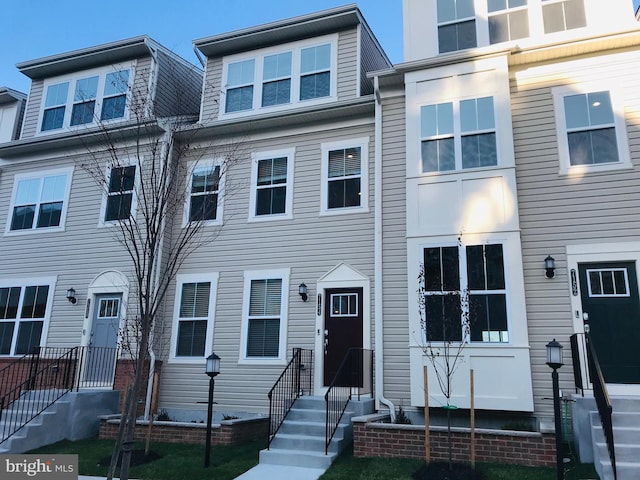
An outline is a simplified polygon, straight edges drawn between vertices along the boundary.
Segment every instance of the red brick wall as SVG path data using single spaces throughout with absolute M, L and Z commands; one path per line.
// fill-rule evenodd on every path
M 123 412 L 127 387 L 134 381 L 134 372 L 135 360 L 119 359 L 117 361 L 113 389 L 121 392 L 119 411 Z M 144 367 L 141 384 L 135 401 L 137 402 L 137 417 L 144 414 L 147 391 L 150 361 L 146 359 Z M 155 367 L 157 371 L 161 371 L 162 361 L 156 361 Z
M 555 437 L 551 435 L 544 435 L 537 433 L 503 432 L 477 431 L 475 435 L 476 443 L 476 462 L 494 462 L 532 466 L 555 466 Z M 424 426 L 398 425 L 379 423 L 356 422 L 354 426 L 354 457 L 373 457 L 424 458 Z M 470 437 L 468 429 L 455 429 L 452 433 L 452 450 L 454 462 L 470 462 Z M 431 460 L 448 460 L 447 431 L 441 427 L 430 429 Z
M 255 440 L 266 439 L 268 432 L 268 418 L 234 421 L 224 421 L 219 425 L 213 427 L 211 441 L 213 445 L 236 445 Z M 189 424 L 173 425 L 169 422 L 158 422 L 153 424 L 151 442 L 198 444 L 205 445 L 206 437 L 206 424 Z M 100 424 L 99 438 L 110 439 L 116 439 L 120 422 L 102 420 Z M 148 430 L 148 422 L 139 422 L 136 427 L 134 437 L 135 441 L 145 441 Z

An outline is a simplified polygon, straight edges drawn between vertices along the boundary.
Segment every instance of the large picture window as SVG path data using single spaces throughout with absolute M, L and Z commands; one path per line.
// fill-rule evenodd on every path
M 503 343 L 509 341 L 506 300 L 506 292 L 503 249 L 502 244 L 485 244 L 481 245 L 428 247 L 423 250 L 424 270 L 423 274 L 424 315 L 427 341 L 462 341 Z
M 437 172 L 483 167 L 494 166 L 498 164 L 496 133 L 493 97 L 477 98 L 422 106 L 420 111 L 421 129 L 421 141 L 422 173 Z
M 63 169 L 43 173 L 18 175 L 16 176 L 8 231 L 14 232 L 21 231 L 31 231 L 49 229 L 62 229 L 67 207 L 71 178 L 72 169 Z
M 29 282 L 22 283 L 0 282 L 0 355 L 23 355 L 32 352 L 34 348 L 41 345 L 44 328 L 48 313 L 51 292 L 53 287 L 51 283 Z

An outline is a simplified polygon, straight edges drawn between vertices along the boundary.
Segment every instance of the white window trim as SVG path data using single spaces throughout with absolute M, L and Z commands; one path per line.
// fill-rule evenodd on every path
M 46 342 L 48 337 L 48 331 L 53 302 L 56 291 L 57 276 L 42 276 L 44 277 L 22 278 L 0 278 L 0 288 L 13 287 L 22 287 L 20 298 L 20 302 L 18 306 L 18 313 L 21 310 L 24 297 L 24 288 L 28 286 L 41 285 L 48 285 L 49 289 L 46 308 L 45 315 L 42 319 L 35 319 L 36 320 L 42 320 L 43 324 L 41 336 L 41 346 L 46 346 Z M 19 328 L 14 328 L 13 337 L 10 351 L 14 352 L 16 345 L 17 337 Z M 1 358 L 16 357 L 15 352 L 8 355 L 0 355 Z M 20 318 L 12 319 L 18 327 L 21 320 Z M 33 319 L 23 319 L 26 321 L 32 321 Z
M 253 222 L 272 221 L 293 218 L 293 201 L 294 171 L 295 147 L 287 149 L 261 152 L 256 152 L 251 155 L 252 161 L 251 179 L 249 221 Z M 287 179 L 285 184 L 278 184 L 277 186 L 286 186 L 285 212 L 281 214 L 260 215 L 256 215 L 257 188 L 258 170 L 258 161 L 268 159 L 277 158 L 280 157 L 287 157 Z
M 123 221 L 127 221 L 131 218 L 135 218 L 137 213 L 137 199 L 139 186 L 140 182 L 141 168 L 143 164 L 143 159 L 142 157 L 138 160 L 134 159 L 130 159 L 117 165 L 108 165 L 105 170 L 105 181 L 102 198 L 98 227 L 110 227 L 118 225 Z M 136 168 L 130 215 L 129 219 L 123 220 L 105 221 L 106 207 L 107 209 L 108 191 L 111 172 L 113 168 L 127 167 L 128 166 L 135 166 Z
M 65 231 L 65 227 L 72 181 L 73 177 L 74 167 L 67 167 L 65 168 L 34 172 L 15 175 L 11 199 L 7 216 L 7 221 L 5 229 L 5 236 L 26 235 Z M 67 183 L 60 220 L 60 225 L 53 227 L 45 227 L 17 230 L 11 230 L 11 225 L 18 185 L 19 182 L 26 179 L 42 178 L 52 176 L 60 175 L 62 174 L 67 175 Z M 34 217 L 34 226 L 36 221 L 36 217 Z
M 214 167 L 219 166 L 220 170 L 216 216 L 216 220 L 206 220 L 202 221 L 203 225 L 208 226 L 219 226 L 223 225 L 223 210 L 225 187 L 225 163 L 223 159 L 210 159 L 206 160 L 196 161 L 189 162 L 187 172 L 187 182 L 185 192 L 185 199 L 183 211 L 182 228 L 186 227 L 189 222 L 191 197 L 192 176 L 195 169 L 199 167 Z
M 88 70 L 84 70 L 73 75 L 68 75 L 49 78 L 44 81 L 42 97 L 38 116 L 37 131 L 36 135 L 48 135 L 68 131 L 72 131 L 95 126 L 99 124 L 107 124 L 115 122 L 120 122 L 129 119 L 129 106 L 132 94 L 132 88 L 135 77 L 135 73 L 136 61 L 122 63 Z M 99 115 L 102 110 L 102 101 L 104 97 L 104 89 L 107 74 L 117 72 L 123 70 L 129 70 L 129 82 L 127 96 L 125 103 L 125 109 L 123 117 L 107 120 L 99 120 L 96 122 L 95 117 L 93 122 L 72 126 L 70 125 L 73 106 L 76 81 L 95 76 L 99 77 L 95 102 L 94 116 Z M 42 130 L 42 123 L 44 114 L 47 92 L 49 86 L 59 84 L 65 82 L 69 82 L 63 124 L 61 128 L 49 130 Z
M 338 215 L 367 212 L 369 211 L 369 201 L 368 197 L 369 193 L 369 137 L 362 137 L 352 139 L 333 142 L 321 143 L 321 176 L 320 215 Z M 333 150 L 349 148 L 355 147 L 360 147 L 361 151 L 361 199 L 360 206 L 329 209 L 327 204 L 328 200 L 328 170 L 329 152 Z
M 219 113 L 219 118 L 232 118 L 253 115 L 257 113 L 274 112 L 297 107 L 317 105 L 335 101 L 337 97 L 337 71 L 338 67 L 337 52 L 338 34 L 332 34 L 307 40 L 251 51 L 249 55 L 245 53 L 223 57 L 223 64 L 221 98 Z M 329 96 L 314 99 L 300 100 L 300 58 L 302 49 L 318 45 L 331 44 L 330 89 Z M 263 77 L 264 57 L 292 51 L 291 99 L 289 103 L 262 107 L 262 90 L 264 82 Z M 253 89 L 253 105 L 252 109 L 226 113 L 226 97 L 228 69 L 229 64 L 251 59 L 256 59 L 255 63 Z
M 282 269 L 258 270 L 244 272 L 244 284 L 243 307 L 239 357 L 238 365 L 282 365 L 286 364 L 286 355 L 288 324 L 288 308 L 290 273 L 290 268 Z M 247 357 L 246 350 L 248 338 L 249 306 L 252 280 L 274 279 L 276 278 L 282 279 L 281 304 L 279 341 L 279 353 L 278 357 Z
M 559 175 L 580 177 L 586 174 L 625 169 L 632 169 L 631 163 L 624 111 L 624 103 L 621 90 L 610 84 L 596 83 L 581 84 L 560 86 L 551 88 L 553 96 L 558 146 L 559 164 Z M 570 160 L 564 106 L 564 97 L 571 95 L 593 93 L 591 92 L 606 91 L 610 93 L 611 105 L 613 110 L 619 161 L 614 163 L 606 163 L 590 165 L 571 165 Z
M 168 359 L 169 363 L 192 364 L 202 365 L 205 358 L 213 352 L 213 339 L 215 318 L 217 290 L 219 275 L 218 271 L 209 273 L 187 274 L 180 274 L 176 275 L 176 283 L 174 309 L 172 325 L 170 355 Z M 179 317 L 182 289 L 182 285 L 186 283 L 197 283 L 200 282 L 210 282 L 209 313 L 207 320 L 207 328 L 205 344 L 205 352 L 203 357 L 184 357 L 176 356 L 178 331 L 179 325 Z

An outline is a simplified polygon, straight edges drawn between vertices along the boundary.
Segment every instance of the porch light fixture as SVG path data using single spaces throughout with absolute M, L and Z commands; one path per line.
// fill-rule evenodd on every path
M 68 301 L 72 304 L 76 304 L 77 302 L 76 293 L 75 289 L 71 288 L 69 288 L 66 293 L 66 297 Z
M 545 258 L 544 262 L 546 273 L 546 277 L 550 279 L 555 277 L 555 259 L 549 255 Z
M 564 466 L 562 448 L 563 443 L 562 434 L 562 424 L 560 404 L 560 394 L 558 374 L 557 370 L 563 365 L 563 354 L 562 352 L 563 346 L 554 339 L 546 345 L 547 353 L 547 364 L 552 370 L 553 395 L 554 405 L 555 434 L 556 440 L 556 466 L 557 480 L 563 480 L 564 476 Z
M 206 358 L 206 362 L 205 373 L 210 377 L 209 386 L 208 406 L 207 425 L 206 435 L 205 456 L 204 467 L 209 467 L 210 463 L 211 443 L 212 418 L 213 410 L 214 379 L 220 372 L 220 357 L 213 353 Z
M 307 287 L 305 283 L 301 283 L 299 286 L 298 292 L 304 302 L 306 302 L 308 299 L 308 292 Z

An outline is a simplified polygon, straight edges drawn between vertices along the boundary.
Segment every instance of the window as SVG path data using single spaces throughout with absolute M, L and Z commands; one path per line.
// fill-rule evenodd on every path
M 558 87 L 553 90 L 556 114 L 562 174 L 572 169 L 619 168 L 630 165 L 624 120 L 614 113 L 622 108 L 613 91 L 574 87 Z
M 260 152 L 252 155 L 252 181 L 254 186 L 251 193 L 250 220 L 272 220 L 292 217 L 293 162 L 295 150 L 293 149 L 270 152 Z
M 236 55 L 224 58 L 223 75 L 225 79 L 225 105 L 222 114 L 239 114 L 263 108 L 270 109 L 295 105 L 302 102 L 330 100 L 335 91 L 335 52 L 337 36 L 333 35 L 294 43 L 276 49 L 271 47 L 252 52 L 250 59 L 245 55 Z
M 583 0 L 543 0 L 543 4 L 542 8 L 544 29 L 544 33 L 551 33 L 569 30 L 586 26 L 586 19 Z
M 440 54 L 455 51 L 477 47 L 474 0 L 437 0 L 438 41 Z
M 272 361 L 279 363 L 285 359 L 288 287 L 289 281 L 289 269 L 282 270 L 245 272 L 245 322 L 243 326 L 242 335 L 241 361 L 258 361 L 262 363 Z
M 587 269 L 586 272 L 588 280 L 588 289 L 589 297 L 630 297 L 629 286 L 628 272 L 626 268 L 608 268 L 604 269 Z
M 497 149 L 493 97 L 480 98 L 423 106 L 421 108 L 421 141 L 422 173 L 437 172 L 492 166 L 497 165 Z
M 330 96 L 331 44 L 323 45 L 302 49 L 301 54 L 301 66 L 300 71 L 301 75 L 300 84 L 300 100 L 306 100 L 323 97 Z
M 227 113 L 253 109 L 253 84 L 254 80 L 255 60 L 251 59 L 233 63 L 228 66 L 226 98 L 226 111 Z
M 503 248 L 501 244 L 487 244 L 483 245 L 430 247 L 424 249 L 424 276 L 423 280 L 424 296 L 424 310 L 427 341 L 459 341 L 468 339 L 473 342 L 494 342 L 503 343 L 509 341 L 507 321 L 505 276 L 504 271 Z
M 292 53 L 291 51 L 278 54 L 265 56 L 264 59 L 263 76 L 262 97 L 262 107 L 284 104 L 290 102 L 291 96 Z
M 197 165 L 191 169 L 190 175 L 191 183 L 189 202 L 189 212 L 188 217 L 189 221 L 214 221 L 218 219 L 218 204 L 220 189 L 220 165 L 209 164 Z
M 527 0 L 488 0 L 489 24 L 489 36 L 491 44 L 529 37 L 529 26 L 527 6 Z
M 42 174 L 32 174 L 16 175 L 11 210 L 10 222 L 8 230 L 12 232 L 23 231 L 33 231 L 43 229 L 62 229 L 66 213 L 72 169 L 65 169 L 46 172 Z
M 364 138 L 351 141 L 331 143 L 322 145 L 323 155 L 323 176 L 326 180 L 326 187 L 322 193 L 322 211 L 328 213 L 336 213 L 367 209 L 367 179 L 368 165 L 367 161 L 368 139 Z
M 213 344 L 213 323 L 215 307 L 214 300 L 218 276 L 217 272 L 208 274 L 178 275 L 176 279 L 176 311 L 172 335 L 172 358 L 180 361 L 201 360 L 211 353 Z
M 104 219 L 105 222 L 109 222 L 129 219 L 132 214 L 133 208 L 136 173 L 136 165 L 131 165 L 127 166 L 119 166 L 110 168 L 109 180 Z
M 126 103 L 129 87 L 131 68 L 115 70 L 111 67 L 91 70 L 81 77 L 65 79 L 64 81 L 55 80 L 55 84 L 45 82 L 45 91 L 40 128 L 42 132 L 95 124 L 98 120 L 103 121 L 125 118 L 126 114 Z
M 44 328 L 50 306 L 50 293 L 53 289 L 52 284 L 54 280 L 44 279 L 34 281 L 27 281 L 23 283 L 15 282 L 6 282 L 0 281 L 0 355 L 23 355 L 32 352 L 33 348 L 41 345 Z

